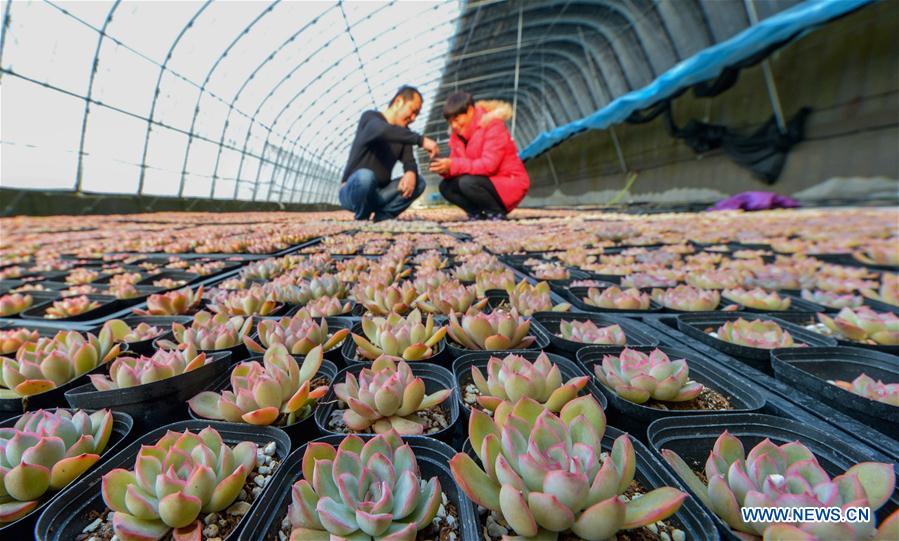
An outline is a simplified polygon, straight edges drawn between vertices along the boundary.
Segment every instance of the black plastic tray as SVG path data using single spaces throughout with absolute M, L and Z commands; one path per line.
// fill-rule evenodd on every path
M 437 432 L 425 435 L 445 442 L 452 445 L 454 441 L 454 433 L 459 416 L 458 391 L 455 385 L 452 373 L 445 368 L 431 363 L 420 363 L 413 361 L 408 363 L 414 376 L 421 377 L 425 384 L 427 394 L 431 394 L 442 389 L 451 389 L 453 394 L 441 404 L 449 414 L 449 423 L 447 427 Z M 358 377 L 362 369 L 368 367 L 362 363 L 358 363 L 341 370 L 337 373 L 327 394 L 320 402 L 314 413 L 314 419 L 320 433 L 324 435 L 332 435 L 343 436 L 347 434 L 335 432 L 329 428 L 329 420 L 333 411 L 337 408 L 338 399 L 334 391 L 334 384 L 345 382 L 345 374 L 351 373 Z
M 554 348 L 560 351 L 573 354 L 582 348 L 594 344 L 589 344 L 571 341 L 557 335 L 561 320 L 591 321 L 599 327 L 608 326 L 615 324 L 619 325 L 624 332 L 629 346 L 657 346 L 659 342 L 650 329 L 636 320 L 609 314 L 598 314 L 571 312 L 572 313 L 539 312 L 534 315 L 534 318 L 548 336 Z
M 98 307 L 73 317 L 52 319 L 43 317 L 47 308 L 51 307 L 53 301 L 49 300 L 35 305 L 19 314 L 22 319 L 42 321 L 63 322 L 83 322 L 95 320 L 109 316 L 123 308 L 130 301 L 122 301 L 110 296 L 102 295 L 86 295 L 90 301 L 96 300 L 102 304 Z M 140 302 L 141 298 L 132 300 L 135 302 Z
M 596 385 L 607 400 L 612 410 L 611 423 L 636 434 L 645 439 L 647 426 L 656 419 L 673 416 L 708 415 L 719 415 L 723 413 L 740 413 L 757 412 L 765 406 L 766 401 L 761 393 L 757 392 L 755 383 L 729 370 L 725 369 L 702 355 L 689 349 L 662 346 L 657 347 L 672 360 L 686 359 L 690 370 L 690 378 L 726 396 L 730 401 L 734 409 L 721 411 L 707 410 L 662 410 L 631 402 L 620 397 L 596 379 Z M 595 378 L 594 365 L 601 365 L 604 355 L 618 355 L 626 348 L 619 346 L 588 346 L 578 351 L 577 360 L 592 378 Z M 630 347 L 634 349 L 646 353 L 653 351 L 655 347 Z
M 100 490 L 102 476 L 115 468 L 133 469 L 135 458 L 142 445 L 156 443 L 168 430 L 183 432 L 186 428 L 196 432 L 210 426 L 219 432 L 224 442 L 232 446 L 242 441 L 250 441 L 263 445 L 273 441 L 276 445 L 275 455 L 282 464 L 290 450 L 290 440 L 281 430 L 269 427 L 253 427 L 222 423 L 190 420 L 173 423 L 159 428 L 142 436 L 107 461 L 89 476 L 82 478 L 67 489 L 49 505 L 39 519 L 35 528 L 35 539 L 42 541 L 69 541 L 75 539 L 92 520 L 87 517 L 91 511 L 100 512 L 106 509 Z M 224 540 L 235 540 L 259 506 L 269 488 L 266 486 L 236 527 Z
M 795 351 L 783 349 L 775 351 L 772 357 L 772 364 L 776 378 L 787 382 L 799 390 L 853 417 L 895 439 L 899 437 L 899 407 L 872 400 L 840 388 L 827 382 L 836 379 L 851 382 L 863 372 L 874 379 L 888 384 L 899 383 L 899 357 L 857 348 L 838 347 L 834 348 L 802 348 Z
M 840 474 L 856 463 L 866 461 L 881 461 L 877 456 L 872 454 L 865 448 L 840 439 L 827 423 L 821 422 L 815 425 L 769 415 L 749 413 L 737 413 L 714 416 L 692 416 L 663 418 L 652 423 L 648 430 L 649 443 L 656 454 L 662 449 L 671 449 L 683 458 L 688 464 L 701 471 L 716 439 L 726 430 L 740 439 L 746 452 L 766 438 L 779 445 L 798 440 L 809 448 L 817 458 L 822 468 L 832 477 Z M 724 538 L 734 541 L 741 541 L 723 521 L 706 509 L 717 525 Z M 876 514 L 880 521 L 899 506 L 899 493 L 894 495 Z
M 536 322 L 535 318 L 532 317 L 528 336 L 532 336 L 537 339 L 532 345 L 523 349 L 532 350 L 541 350 L 545 349 L 550 345 L 551 341 L 549 334 Z M 455 343 L 447 333 L 446 344 L 446 349 L 449 351 L 452 358 L 456 359 L 466 354 L 480 351 L 470 350 Z M 496 355 L 506 353 L 502 351 L 487 351 Z
M 87 475 L 89 475 L 107 459 L 113 456 L 120 450 L 127 441 L 132 431 L 133 425 L 132 419 L 127 414 L 113 411 L 113 428 L 106 448 L 96 463 L 73 482 L 73 483 Z M 42 502 L 30 513 L 18 520 L 0 527 L 0 539 L 14 540 L 31 538 L 34 534 L 34 527 L 37 520 L 45 508 L 63 492 L 65 488 L 48 497 Z M 0 427 L 5 428 L 14 426 L 22 415 L 0 421 Z M 86 410 L 86 412 L 91 413 L 95 410 Z
M 290 425 L 273 427 L 281 430 L 287 434 L 291 442 L 291 448 L 295 449 L 307 442 L 321 435 L 315 421 L 313 414 Z M 333 385 L 338 369 L 332 362 L 324 360 L 316 375 L 329 379 L 329 387 Z M 209 391 L 220 392 L 230 388 L 230 371 L 228 371 L 204 389 Z M 195 414 L 184 400 L 180 405 L 187 410 L 189 417 L 197 421 L 205 421 L 207 420 Z M 252 427 L 253 425 L 241 423 L 232 423 L 225 421 L 214 421 L 220 423 Z M 262 362 L 262 356 L 255 356 L 243 362 L 253 361 Z M 316 409 L 321 405 L 320 401 Z
M 471 502 L 457 486 L 448 467 L 448 463 L 455 451 L 442 442 L 424 436 L 408 436 L 403 439 L 414 451 L 423 479 L 429 479 L 435 476 L 440 480 L 441 488 L 448 500 L 456 506 L 459 520 L 459 541 L 475 540 L 479 538 L 479 528 L 477 524 L 477 516 Z M 305 445 L 293 452 L 283 463 L 281 468 L 272 478 L 269 484 L 272 488 L 261 496 L 258 510 L 240 534 L 239 541 L 253 541 L 276 539 L 291 500 L 291 486 L 302 476 L 302 460 L 305 450 Z M 343 436 L 326 436 L 314 441 L 329 443 L 336 447 L 342 440 Z M 364 439 L 370 439 L 371 435 L 359 435 Z
M 790 305 L 787 310 L 778 311 L 774 310 L 763 310 L 746 307 L 732 300 L 725 298 L 722 290 L 721 302 L 720 307 L 722 308 L 733 305 L 737 305 L 739 311 L 748 313 L 765 314 L 769 314 L 776 317 L 787 314 L 801 314 L 821 312 L 825 312 L 827 308 L 819 304 L 803 299 L 799 296 L 779 293 L 790 299 Z

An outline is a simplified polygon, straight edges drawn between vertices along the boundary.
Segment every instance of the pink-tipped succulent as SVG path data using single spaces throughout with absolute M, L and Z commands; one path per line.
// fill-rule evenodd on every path
M 139 273 L 132 273 L 127 272 L 115 275 L 110 278 L 109 283 L 110 287 L 119 287 L 131 285 L 132 286 L 137 284 L 144 277 Z
M 83 335 L 76 331 L 59 331 L 53 338 L 43 337 L 25 343 L 17 350 L 15 358 L 0 357 L 0 398 L 19 398 L 42 393 L 65 384 L 77 377 L 116 357 L 120 350 L 120 345 L 114 344 L 111 334 L 101 331 L 99 338 L 92 334 Z
M 863 372 L 851 382 L 840 380 L 828 380 L 829 383 L 848 391 L 866 398 L 891 405 L 899 407 L 899 383 L 885 384 L 879 380 L 875 380 Z
M 727 322 L 716 330 L 717 338 L 730 343 L 747 347 L 763 349 L 769 349 L 793 347 L 799 347 L 789 332 L 773 321 L 760 319 L 748 320 L 740 318 L 736 320 Z
M 899 266 L 899 250 L 896 249 L 895 238 L 891 240 L 868 246 L 864 249 L 856 251 L 853 255 L 857 260 L 869 265 L 894 266 Z
M 582 299 L 585 304 L 605 309 L 624 310 L 646 310 L 650 309 L 651 303 L 650 295 L 634 288 L 622 290 L 616 286 L 612 286 L 601 290 L 592 286 L 588 289 L 587 296 Z
M 457 453 L 450 462 L 451 471 L 458 485 L 471 500 L 501 516 L 520 541 L 555 540 L 560 533 L 570 533 L 586 541 L 597 541 L 614 538 L 617 531 L 639 527 L 665 519 L 678 511 L 687 495 L 673 487 L 661 487 L 628 501 L 620 497 L 632 483 L 636 469 L 636 454 L 630 438 L 625 433 L 616 439 L 608 456 L 601 452 L 606 423 L 605 415 L 595 399 L 588 395 L 569 401 L 557 415 L 526 397 L 491 417 L 478 409 L 472 410 L 469 425 L 469 438 L 483 468 L 465 453 Z
M 313 349 L 299 363 L 282 344 L 275 344 L 266 351 L 261 364 L 256 361 L 242 362 L 232 370 L 230 377 L 231 388 L 220 393 L 205 390 L 188 401 L 191 410 L 198 416 L 209 419 L 258 425 L 284 424 L 289 425 L 305 418 L 310 414 L 317 400 L 326 394 L 327 386 L 312 387 L 312 382 L 324 361 L 321 345 Z
M 426 291 L 416 302 L 416 307 L 427 313 L 448 315 L 452 312 L 464 313 L 473 308 L 478 312 L 487 304 L 487 299 L 477 300 L 477 294 L 475 288 L 471 286 L 466 286 L 456 280 L 450 280 L 433 289 Z
M 541 264 L 531 269 L 531 274 L 539 280 L 566 280 L 570 278 L 570 271 L 565 267 L 558 264 Z
M 98 391 L 105 391 L 132 387 L 151 383 L 170 378 L 199 368 L 212 360 L 207 358 L 206 353 L 197 353 L 195 348 L 189 347 L 183 350 L 158 350 L 151 356 L 120 356 L 110 364 L 108 376 L 103 374 L 93 374 L 89 375 L 91 382 Z
M 40 410 L 23 414 L 13 427 L 0 428 L 0 506 L 0 525 L 16 521 L 34 510 L 40 504 L 40 500 L 46 493 L 62 489 L 96 463 L 107 446 L 113 428 L 113 416 L 109 410 L 100 410 L 89 414 L 80 410 L 70 411 L 59 409 L 54 411 Z
M 0 330 L 0 355 L 6 355 L 15 354 L 22 345 L 28 342 L 32 342 L 37 341 L 40 335 L 38 331 L 22 328 L 11 328 L 13 329 Z
M 438 477 L 422 479 L 416 458 L 410 446 L 404 443 L 397 431 L 389 431 L 365 441 L 353 434 L 344 438 L 336 449 L 328 443 L 316 442 L 308 443 L 302 462 L 303 477 L 292 486 L 288 518 L 292 529 L 290 541 L 303 541 L 337 539 L 401 541 L 416 540 L 418 532 L 431 524 L 440 509 L 442 490 Z
M 252 262 L 241 268 L 239 273 L 240 277 L 247 280 L 270 280 L 279 276 L 285 273 L 287 260 L 283 258 L 269 258 L 259 261 Z
M 201 513 L 222 512 L 235 501 L 256 464 L 257 445 L 248 441 L 240 442 L 232 448 L 223 442 L 221 435 L 210 426 L 197 433 L 168 431 L 155 445 L 145 445 L 138 451 L 133 470 L 116 468 L 102 476 L 101 493 L 106 506 L 113 511 L 112 521 L 115 534 L 121 539 L 160 539 L 176 528 L 175 540 L 201 539 L 201 532 L 205 526 L 198 518 Z
M 208 307 L 214 312 L 231 316 L 266 316 L 270 315 L 281 307 L 274 295 L 261 286 L 255 285 L 245 290 L 235 291 L 221 291 L 214 294 L 208 303 Z
M 188 314 L 197 309 L 202 301 L 203 295 L 203 286 L 201 285 L 194 292 L 188 287 L 165 293 L 150 295 L 147 300 L 147 309 L 133 309 L 135 314 L 147 316 L 167 316 Z
M 723 270 L 713 270 L 701 272 L 690 273 L 686 275 L 686 282 L 691 286 L 702 289 L 729 289 L 742 287 L 744 279 L 744 273 L 733 270 L 725 269 Z
M 554 412 L 559 412 L 564 405 L 575 398 L 590 379 L 586 376 L 574 377 L 564 383 L 558 366 L 552 363 L 545 353 L 541 352 L 535 361 L 531 362 L 523 356 L 511 354 L 503 358 L 491 357 L 488 361 L 486 369 L 487 374 L 486 378 L 479 368 L 473 366 L 471 370 L 472 379 L 480 393 L 477 400 L 480 405 L 490 411 L 496 410 L 502 402 L 516 402 L 523 397 L 528 397 Z
M 791 304 L 791 299 L 788 297 L 783 297 L 773 291 L 769 291 L 759 288 L 748 290 L 740 288 L 734 289 L 725 289 L 722 293 L 722 297 L 742 306 L 748 308 L 766 311 L 785 311 L 789 309 Z
M 490 272 L 501 272 L 509 270 L 493 255 L 482 252 L 468 257 L 462 262 L 457 264 L 454 270 L 454 278 L 464 282 L 475 282 L 479 274 Z M 514 284 L 514 274 L 511 282 Z
M 315 347 L 322 346 L 326 352 L 341 344 L 350 331 L 346 329 L 341 329 L 329 335 L 328 322 L 323 318 L 317 321 L 304 309 L 290 317 L 283 317 L 278 320 L 263 320 L 257 325 L 258 343 L 247 336 L 242 339 L 249 350 L 258 353 L 263 353 L 274 344 L 283 344 L 291 355 L 306 355 Z
M 324 296 L 317 299 L 309 301 L 303 308 L 311 317 L 328 317 L 346 315 L 352 311 L 353 305 L 349 302 L 343 302 L 339 299 L 334 297 Z
M 373 361 L 370 367 L 363 368 L 359 373 L 358 378 L 351 372 L 347 372 L 345 382 L 334 384 L 335 395 L 348 406 L 343 413 L 344 424 L 351 430 L 359 432 L 388 433 L 391 429 L 403 435 L 424 434 L 425 422 L 417 413 L 432 408 L 444 402 L 452 393 L 452 389 L 443 389 L 429 395 L 426 392 L 424 380 L 414 375 L 409 365 L 404 361 L 385 355 Z
M 450 312 L 448 334 L 453 341 L 467 349 L 476 350 L 501 351 L 515 349 L 525 349 L 532 345 L 537 339 L 529 335 L 530 329 L 530 319 L 524 318 L 514 308 L 509 311 L 498 309 L 486 314 L 470 310 L 460 317 L 454 312 Z
M 103 293 L 114 297 L 117 299 L 124 300 L 133 299 L 142 296 L 142 293 L 138 290 L 136 286 L 129 284 L 123 284 L 119 285 L 110 285 Z
M 172 331 L 177 344 L 173 344 L 168 341 L 161 341 L 160 345 L 169 349 L 181 347 L 193 346 L 199 350 L 217 350 L 226 349 L 240 344 L 245 336 L 249 336 L 253 323 L 253 319 L 240 316 L 229 317 L 224 314 L 212 314 L 208 312 L 202 311 L 195 315 L 190 327 L 185 327 L 182 323 L 172 323 Z
M 63 319 L 77 316 L 99 308 L 102 304 L 98 301 L 89 299 L 87 296 L 79 296 L 62 299 L 53 302 L 51 306 L 46 309 L 44 317 L 47 319 Z
M 744 522 L 740 511 L 742 507 L 870 507 L 874 512 L 890 499 L 895 488 L 895 473 L 892 464 L 869 462 L 859 463 L 833 479 L 825 472 L 812 452 L 798 441 L 777 445 L 766 438 L 746 455 L 742 442 L 726 431 L 719 436 L 705 464 L 707 484 L 700 480 L 687 463 L 674 451 L 662 449 L 662 456 L 699 499 L 734 530 L 767 539 L 812 541 L 818 539 L 862 540 L 875 538 L 873 519 L 871 523 L 820 522 L 796 525 Z
M 398 286 L 382 286 L 360 283 L 352 290 L 355 300 L 363 305 L 369 313 L 379 316 L 385 316 L 392 313 L 405 314 L 410 311 L 419 295 L 414 285 L 407 281 Z
M 606 345 L 626 345 L 627 340 L 624 331 L 619 325 L 615 324 L 603 327 L 598 327 L 593 321 L 587 320 L 582 321 L 576 320 L 569 321 L 562 319 L 559 325 L 559 335 L 566 340 L 580 343 Z
M 18 314 L 23 311 L 31 307 L 33 303 L 33 296 L 26 294 L 14 293 L 0 296 L 0 317 L 7 317 Z
M 90 283 L 99 278 L 100 274 L 96 271 L 85 268 L 78 268 L 69 272 L 65 278 L 65 283 L 71 285 L 81 285 Z
M 702 289 L 687 285 L 681 285 L 673 288 L 663 289 L 653 289 L 651 293 L 652 299 L 668 309 L 687 312 L 712 311 L 716 309 L 720 302 L 720 295 L 719 291 Z
M 847 294 L 841 294 L 837 292 L 816 290 L 802 289 L 801 294 L 801 298 L 829 308 L 837 309 L 850 308 L 856 308 L 862 306 L 864 302 L 863 297 L 859 295 Z
M 417 291 L 426 292 L 434 290 L 438 288 L 443 284 L 451 280 L 450 276 L 444 271 L 427 269 L 418 271 L 412 283 Z
M 165 329 L 142 321 L 132 328 L 123 320 L 114 319 L 106 322 L 103 327 L 110 333 L 115 341 L 128 343 L 146 341 L 157 337 L 165 333 Z
M 865 288 L 861 289 L 862 294 L 866 297 L 890 304 L 894 306 L 899 306 L 899 274 L 885 273 L 882 276 L 880 288 L 876 291 L 871 288 Z
M 744 281 L 745 285 L 770 290 L 783 290 L 787 289 L 791 290 L 800 289 L 803 285 L 804 280 L 800 272 L 794 269 L 786 268 L 774 265 L 769 265 L 764 267 L 758 268 L 752 270 L 752 276 L 748 276 Z
M 440 252 L 433 250 L 427 251 L 417 255 L 413 258 L 413 262 L 421 268 L 424 269 L 437 270 L 446 268 L 449 263 L 448 259 Z
M 658 348 L 647 354 L 626 347 L 619 355 L 604 355 L 602 363 L 594 366 L 595 375 L 600 382 L 626 400 L 639 404 L 645 403 L 651 399 L 670 402 L 682 402 L 692 400 L 702 392 L 704 386 L 689 379 L 689 370 L 685 359 L 670 360 L 666 354 Z
M 862 306 L 854 309 L 844 307 L 834 318 L 822 313 L 817 314 L 818 319 L 833 333 L 852 341 L 876 345 L 899 345 L 899 318 L 893 312 L 877 312 L 866 306 Z
M 364 316 L 361 321 L 364 337 L 354 333 L 352 337 L 356 344 L 359 355 L 366 359 L 373 360 L 383 355 L 400 357 L 408 361 L 424 360 L 433 356 L 437 345 L 446 335 L 447 328 L 443 326 L 435 328 L 433 316 L 429 314 L 423 323 L 421 311 L 415 309 L 406 317 L 393 313 L 386 317 L 378 317 Z
M 514 272 L 510 269 L 504 267 L 496 270 L 485 270 L 478 273 L 476 277 L 476 290 L 479 298 L 484 297 L 487 290 L 502 290 L 507 291 L 515 288 L 516 284 L 515 276 Z
M 317 299 L 325 297 L 345 298 L 349 292 L 346 284 L 333 275 L 327 274 L 323 274 L 308 280 L 307 287 L 311 293 L 312 299 Z
M 554 305 L 551 298 L 551 290 L 548 282 L 543 282 L 533 285 L 522 279 L 514 288 L 508 290 L 509 304 L 521 314 L 525 316 L 530 316 L 537 312 L 548 311 L 561 312 L 568 311 L 572 306 L 567 303 L 563 303 Z

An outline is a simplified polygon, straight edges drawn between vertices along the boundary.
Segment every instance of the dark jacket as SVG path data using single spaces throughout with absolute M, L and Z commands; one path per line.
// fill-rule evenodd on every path
M 373 171 L 380 187 L 386 186 L 391 180 L 390 176 L 396 161 L 402 161 L 404 171 L 417 171 L 417 165 L 413 153 L 413 146 L 422 144 L 422 135 L 406 128 L 389 124 L 383 114 L 373 109 L 363 113 L 358 124 L 342 179 L 345 183 L 351 174 L 360 169 L 369 169 Z

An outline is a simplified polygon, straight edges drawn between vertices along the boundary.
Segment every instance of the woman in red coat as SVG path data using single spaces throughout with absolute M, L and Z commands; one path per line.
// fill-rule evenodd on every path
M 449 201 L 465 210 L 470 219 L 505 219 L 507 213 L 517 207 L 529 190 L 530 182 L 526 169 L 518 156 L 516 147 L 504 122 L 512 117 L 511 107 L 503 101 L 479 101 L 475 104 L 468 92 L 458 92 L 449 96 L 444 107 L 444 115 L 451 127 L 450 145 L 450 157 L 431 161 L 430 171 L 445 177 L 439 186 L 441 194 Z

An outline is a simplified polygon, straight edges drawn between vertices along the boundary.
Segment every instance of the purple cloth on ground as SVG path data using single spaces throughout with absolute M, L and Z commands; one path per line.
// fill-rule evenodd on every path
M 720 201 L 708 210 L 743 210 L 750 211 L 765 210 L 779 208 L 795 208 L 800 206 L 800 203 L 795 199 L 772 192 L 758 191 L 750 191 L 737 194 Z

